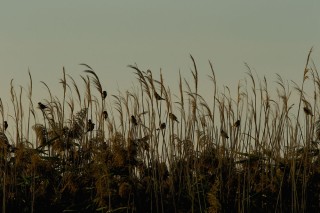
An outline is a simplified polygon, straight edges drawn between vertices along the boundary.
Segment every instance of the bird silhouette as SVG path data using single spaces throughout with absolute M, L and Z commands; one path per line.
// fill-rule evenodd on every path
M 87 132 L 91 131 L 90 132 L 94 129 L 95 124 L 90 120 L 92 119 L 89 119 L 87 125 Z
M 38 105 L 39 109 L 43 110 L 47 108 L 48 108 L 48 107 L 40 102 L 38 102 Z
M 105 91 L 103 91 L 102 94 L 102 99 L 104 100 L 107 96 L 107 92 Z
M 237 127 L 236 128 L 240 126 L 240 120 L 238 120 L 234 123 L 233 127 Z
M 108 112 L 107 111 L 103 111 L 103 114 L 105 121 L 108 117 Z
M 177 118 L 173 113 L 169 113 L 169 117 L 170 119 L 179 123 L 178 119 Z
M 228 139 L 229 137 L 227 133 L 226 133 L 222 128 L 220 132 L 222 137 Z
M 313 114 L 311 110 L 307 107 L 304 107 L 303 109 L 306 114 L 309 115 L 313 116 Z
M 138 123 L 134 115 L 132 115 L 131 118 L 131 123 L 135 125 L 135 126 L 139 124 Z
M 5 132 L 8 127 L 8 125 L 7 121 L 4 121 L 3 127 L 4 129 Z
M 166 123 L 161 123 L 158 129 L 156 130 L 162 130 L 166 128 Z
M 157 101 L 158 100 L 166 100 L 160 96 L 156 91 L 154 91 L 154 95 Z

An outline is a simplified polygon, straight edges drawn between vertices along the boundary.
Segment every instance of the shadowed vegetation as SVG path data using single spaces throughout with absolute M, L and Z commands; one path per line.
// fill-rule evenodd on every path
M 31 74 L 29 87 L 26 95 L 21 88 L 17 93 L 11 81 L 11 98 L 12 114 L 6 113 L 0 98 L 0 111 L 3 125 L 0 125 L 0 195 L 2 212 L 183 212 L 317 212 L 320 207 L 320 163 L 319 152 L 320 132 L 319 109 L 320 79 L 315 66 L 310 59 L 310 50 L 300 86 L 293 82 L 290 87 L 278 74 L 277 79 L 277 93 L 273 95 L 269 91 L 266 78 L 255 77 L 247 64 L 247 79 L 238 86 L 235 97 L 231 97 L 228 87 L 223 92 L 219 92 L 213 65 L 209 63 L 211 70 L 209 77 L 212 83 L 212 90 L 206 95 L 212 97 L 209 104 L 199 92 L 199 75 L 195 61 L 191 55 L 193 65 L 191 81 L 179 76 L 179 90 L 177 95 L 172 94 L 161 73 L 157 78 L 153 72 L 140 70 L 137 66 L 129 66 L 136 78 L 136 86 L 132 91 L 116 94 L 109 94 L 96 73 L 89 65 L 82 64 L 85 70 L 81 77 L 83 82 L 79 84 L 63 70 L 63 75 L 60 81 L 63 93 L 61 99 L 54 95 L 43 81 L 42 83 L 48 90 L 48 99 L 42 99 L 33 103 L 32 91 L 33 85 Z M 314 86 L 310 94 L 305 89 L 306 84 Z M 29 103 L 24 103 L 25 96 Z

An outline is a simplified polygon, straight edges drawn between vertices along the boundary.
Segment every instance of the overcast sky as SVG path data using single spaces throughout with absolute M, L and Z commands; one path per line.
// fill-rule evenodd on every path
M 135 63 L 143 69 L 151 69 L 156 77 L 161 69 L 168 86 L 174 91 L 178 87 L 177 83 L 179 70 L 186 79 L 191 78 L 190 71 L 192 65 L 189 54 L 193 55 L 196 59 L 201 77 L 201 86 L 206 89 L 210 83 L 206 76 L 210 73 L 208 59 L 213 62 L 218 81 L 220 86 L 227 85 L 231 87 L 238 84 L 239 80 L 244 78 L 247 70 L 243 63 L 248 63 L 261 77 L 266 76 L 269 81 L 276 81 L 276 72 L 288 80 L 300 81 L 309 49 L 314 46 L 313 58 L 318 65 L 320 61 L 320 0 L 276 0 L 260 1 L 254 0 L 212 1 L 196 1 L 192 0 L 174 1 L 135 1 L 131 0 L 123 1 L 89 0 L 39 1 L 27 0 L 29 1 L 2 1 L 0 9 L 0 96 L 6 103 L 11 78 L 17 87 L 21 85 L 26 88 L 28 84 L 28 69 L 30 69 L 33 79 L 36 99 L 48 98 L 40 81 L 46 82 L 54 91 L 59 93 L 61 86 L 58 82 L 62 75 L 62 67 L 81 84 L 80 74 L 84 76 L 84 67 L 79 66 L 80 63 L 85 63 L 93 67 L 109 94 L 116 93 L 119 84 L 120 90 L 130 89 L 136 82 L 132 70 L 126 66 Z

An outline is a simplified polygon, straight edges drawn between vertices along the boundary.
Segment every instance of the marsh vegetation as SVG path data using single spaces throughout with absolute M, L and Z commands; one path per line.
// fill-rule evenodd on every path
M 247 80 L 239 85 L 234 98 L 229 90 L 220 93 L 212 63 L 209 78 L 212 84 L 209 103 L 199 92 L 199 76 L 195 60 L 191 57 L 193 79 L 187 80 L 179 75 L 179 92 L 172 94 L 161 73 L 140 70 L 138 66 L 129 66 L 136 79 L 135 90 L 109 94 L 97 74 L 90 66 L 83 64 L 84 71 L 81 76 L 82 82 L 77 82 L 63 70 L 60 82 L 62 94 L 61 99 L 42 81 L 48 92 L 47 98 L 34 102 L 32 77 L 30 73 L 30 82 L 26 92 L 11 85 L 11 106 L 14 112 L 8 116 L 1 99 L 0 106 L 1 118 L 3 122 L 0 133 L 0 195 L 2 212 L 182 212 L 316 212 L 320 207 L 320 160 L 319 155 L 320 127 L 319 116 L 320 80 L 317 69 L 310 58 L 311 50 L 304 69 L 301 73 L 302 80 L 300 85 L 294 83 L 288 84 L 278 75 L 276 80 L 278 93 L 270 93 L 266 78 L 261 79 L 253 74 L 248 65 Z M 314 85 L 311 94 L 305 91 L 305 84 Z M 29 100 L 25 104 L 23 98 Z

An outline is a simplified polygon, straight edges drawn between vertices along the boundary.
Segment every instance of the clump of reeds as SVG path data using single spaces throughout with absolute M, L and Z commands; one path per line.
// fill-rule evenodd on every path
M 0 111 L 3 125 L 0 125 L 0 189 L 2 212 L 40 212 L 44 211 L 61 212 L 184 212 L 313 212 L 318 210 L 320 166 L 319 148 L 320 132 L 319 111 L 320 79 L 315 65 L 311 62 L 310 51 L 300 85 L 294 82 L 291 88 L 278 74 L 276 95 L 271 90 L 265 77 L 261 79 L 253 74 L 251 68 L 246 64 L 248 78 L 238 84 L 236 97 L 232 97 L 228 87 L 220 91 L 212 64 L 210 62 L 212 89 L 212 94 L 199 94 L 199 74 L 195 59 L 191 56 L 192 66 L 192 81 L 185 79 L 179 74 L 179 93 L 174 95 L 168 86 L 162 73 L 156 74 L 149 70 L 145 71 L 136 66 L 129 66 L 138 80 L 135 88 L 116 94 L 108 94 L 94 69 L 84 63 L 85 75 L 81 76 L 84 86 L 84 95 L 80 91 L 79 86 L 71 76 L 67 75 L 64 68 L 61 81 L 63 94 L 61 99 L 51 92 L 50 88 L 43 82 L 48 91 L 49 98 L 38 98 L 37 104 L 33 103 L 32 91 L 33 85 L 31 74 L 27 97 L 30 106 L 23 105 L 22 89 L 17 93 L 11 81 L 12 116 L 5 110 L 0 98 Z M 313 91 L 304 88 L 307 83 L 313 86 Z M 210 95 L 210 100 L 206 101 L 206 95 Z

